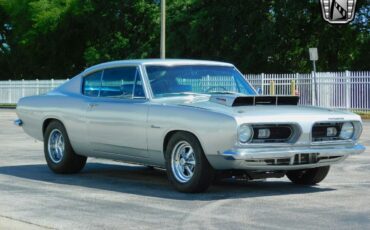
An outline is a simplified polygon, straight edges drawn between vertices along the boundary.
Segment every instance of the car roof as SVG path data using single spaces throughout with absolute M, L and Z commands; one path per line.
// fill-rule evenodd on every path
M 175 65 L 209 65 L 228 66 L 232 67 L 233 65 L 230 63 L 215 61 L 198 60 L 184 59 L 134 59 L 132 60 L 121 60 L 108 62 L 100 64 L 87 68 L 84 72 L 84 73 L 91 72 L 102 69 L 107 68 L 116 67 L 124 65 L 170 65 L 168 66 Z

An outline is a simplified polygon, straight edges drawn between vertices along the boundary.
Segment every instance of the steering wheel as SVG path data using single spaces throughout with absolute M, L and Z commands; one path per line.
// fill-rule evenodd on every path
M 221 91 L 228 91 L 225 87 L 221 86 L 214 86 L 209 88 L 205 91 L 208 92 L 206 93 L 211 92 L 215 89 L 222 89 Z M 219 90 L 215 91 L 217 92 Z

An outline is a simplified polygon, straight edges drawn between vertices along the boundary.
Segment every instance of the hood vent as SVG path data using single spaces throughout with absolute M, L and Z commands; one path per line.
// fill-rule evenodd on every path
M 212 95 L 209 101 L 231 107 L 242 106 L 267 105 L 297 105 L 299 101 L 299 97 L 297 96 L 248 96 L 228 95 Z

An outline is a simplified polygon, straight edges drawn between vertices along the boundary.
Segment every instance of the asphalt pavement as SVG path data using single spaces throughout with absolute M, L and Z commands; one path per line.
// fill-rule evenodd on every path
M 183 194 L 176 191 L 169 185 L 164 171 L 116 162 L 89 158 L 86 168 L 80 173 L 75 175 L 55 175 L 48 169 L 43 156 L 43 144 L 26 135 L 22 129 L 13 125 L 13 121 L 16 117 L 14 110 L 0 110 L 0 229 L 151 229 L 360 229 L 370 229 L 370 122 L 364 122 L 364 130 L 361 141 L 368 148 L 364 154 L 352 156 L 345 161 L 332 167 L 327 178 L 320 185 L 312 187 L 298 186 L 291 183 L 285 178 L 254 182 L 239 182 L 229 181 L 212 186 L 207 193 L 199 194 Z

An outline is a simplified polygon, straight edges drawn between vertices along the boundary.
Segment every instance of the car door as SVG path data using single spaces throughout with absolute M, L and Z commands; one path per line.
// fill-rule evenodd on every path
M 108 157 L 117 159 L 128 158 L 148 158 L 146 133 L 147 131 L 147 116 L 149 108 L 144 90 L 139 66 L 124 66 L 122 67 L 110 68 L 103 70 L 101 85 L 98 97 L 91 97 L 86 112 L 87 137 L 92 153 L 97 156 L 104 156 L 111 155 Z

